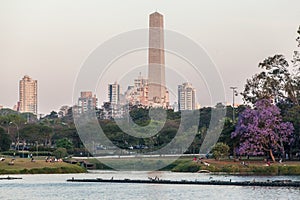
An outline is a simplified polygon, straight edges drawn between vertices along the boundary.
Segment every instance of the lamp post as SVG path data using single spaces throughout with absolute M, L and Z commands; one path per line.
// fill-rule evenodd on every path
M 38 157 L 38 141 L 36 141 L 36 157 Z
M 17 149 L 19 153 L 19 129 L 18 125 L 14 122 L 10 122 L 9 125 L 12 124 L 16 125 L 17 131 Z
M 239 95 L 238 94 L 236 89 L 238 88 L 234 86 L 229 88 L 232 89 L 233 96 L 231 97 L 233 97 L 232 108 L 232 122 L 234 125 L 235 119 L 235 108 L 234 110 L 235 104 L 235 96 Z M 235 143 L 233 147 L 234 151 L 233 149 L 233 154 L 234 158 L 236 158 Z
M 238 94 L 236 89 L 238 88 L 234 86 L 229 88 L 232 89 L 233 95 L 232 110 L 233 115 L 232 113 L 232 120 L 234 124 L 235 121 L 235 109 L 234 111 L 235 103 L 235 96 L 239 95 Z

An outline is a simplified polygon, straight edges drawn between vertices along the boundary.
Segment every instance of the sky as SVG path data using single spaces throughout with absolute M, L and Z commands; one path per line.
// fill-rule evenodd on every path
M 78 74 L 83 64 L 90 54 L 100 45 L 114 36 L 125 32 L 148 27 L 148 15 L 156 11 L 164 15 L 165 28 L 183 34 L 201 46 L 207 53 L 218 69 L 223 81 L 227 103 L 232 101 L 232 95 L 231 86 L 237 86 L 240 93 L 243 89 L 246 79 L 259 72 L 258 63 L 267 57 L 278 53 L 285 55 L 290 61 L 293 51 L 298 47 L 295 40 L 300 22 L 300 0 L 294 0 L 228 0 L 224 1 L 214 0 L 209 1 L 199 0 L 176 1 L 172 0 L 161 1 L 157 0 L 91 0 L 87 1 L 81 0 L 0 0 L 0 67 L 1 71 L 0 86 L 0 105 L 11 108 L 19 100 L 18 85 L 19 81 L 24 75 L 28 75 L 34 79 L 38 80 L 38 111 L 42 114 L 47 114 L 53 110 L 57 110 L 63 105 L 72 105 L 73 88 Z M 100 104 L 107 99 L 107 83 L 97 86 L 96 94 Z M 144 59 L 143 63 L 147 64 L 147 52 L 136 54 L 137 59 Z M 197 88 L 197 95 L 200 100 L 206 93 Z M 171 57 L 166 56 L 166 64 L 174 63 Z M 235 100 L 242 104 L 242 100 L 239 95 Z M 204 106 L 210 102 L 198 102 Z M 174 88 L 178 86 L 174 83 Z

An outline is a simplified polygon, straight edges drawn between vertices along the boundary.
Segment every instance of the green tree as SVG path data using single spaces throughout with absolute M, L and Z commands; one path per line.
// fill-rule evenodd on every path
M 300 152 L 300 106 L 291 106 L 293 107 L 288 107 L 284 109 L 283 115 L 283 120 L 287 122 L 291 122 L 293 124 L 294 130 L 294 140 L 291 145 L 290 156 L 291 157 L 295 154 Z M 283 108 L 281 108 L 282 109 L 283 111 Z
M 258 65 L 263 71 L 257 74 L 256 74 L 251 78 L 247 80 L 245 87 L 243 92 L 241 93 L 245 101 L 254 104 L 257 100 L 262 99 L 268 99 L 272 98 L 275 99 L 276 103 L 282 101 L 290 101 L 295 105 L 299 105 L 300 93 L 300 55 L 299 50 L 294 52 L 294 57 L 292 63 L 290 64 L 283 55 L 278 54 L 267 58 Z M 300 28 L 299 26 L 298 34 L 300 35 Z M 299 36 L 297 40 L 299 43 Z M 289 67 L 292 66 L 292 69 Z M 297 46 L 300 47 L 300 45 Z
M 67 156 L 68 156 L 68 154 L 66 148 L 58 148 L 51 154 L 57 158 L 63 158 Z
M 234 147 L 237 143 L 238 141 L 234 139 L 231 138 L 231 134 L 234 130 L 235 128 L 235 124 L 233 123 L 231 118 L 225 118 L 224 126 L 219 139 L 218 142 L 221 142 L 227 144 L 230 148 L 230 154 L 236 155 L 234 153 Z
M 221 158 L 228 156 L 229 150 L 230 149 L 228 145 L 224 143 L 219 143 L 221 142 L 217 143 L 216 143 L 212 149 L 212 152 L 215 159 L 218 160 Z
M 52 133 L 52 129 L 50 127 L 40 124 L 36 124 L 36 123 L 34 124 L 28 124 L 19 130 L 20 132 L 20 138 L 21 140 L 25 140 L 30 143 L 35 143 L 37 140 L 39 144 L 49 145 L 49 141 Z
M 10 122 L 13 122 L 19 125 L 26 123 L 27 119 L 27 113 L 20 113 L 10 109 L 5 108 L 0 110 L 0 124 L 3 126 L 8 126 Z M 29 115 L 31 118 L 32 116 L 32 120 L 35 121 L 35 118 L 33 116 Z
M 61 139 L 60 139 L 56 141 L 56 147 L 59 148 L 64 148 L 68 150 L 68 151 L 73 150 L 73 144 L 69 139 L 65 138 Z
M 140 108 L 135 106 L 135 107 L 132 108 L 129 113 L 132 120 L 137 124 L 141 126 L 147 126 L 149 124 L 150 120 L 149 116 L 148 112 L 149 114 L 149 109 Z
M 293 143 L 288 148 L 289 153 L 299 153 L 300 149 L 299 147 L 300 141 L 299 123 L 300 115 L 299 109 L 300 95 L 300 49 L 299 51 L 300 43 L 300 25 L 297 32 L 298 34 L 296 40 L 298 44 L 298 48 L 294 52 L 292 61 L 290 62 L 282 55 L 276 55 L 268 57 L 258 65 L 263 70 L 259 73 L 255 74 L 252 78 L 248 79 L 245 85 L 244 91 L 241 93 L 245 102 L 252 104 L 255 104 L 258 100 L 263 99 L 270 99 L 275 100 L 276 105 L 281 109 L 281 114 L 283 118 L 283 121 L 292 123 L 295 129 L 294 134 L 294 139 Z
M 294 76 L 290 73 L 289 67 L 289 63 L 288 63 L 283 55 L 275 55 L 265 59 L 259 66 L 263 71 L 259 73 L 254 75 L 251 79 L 247 79 L 244 91 L 241 93 L 245 101 L 253 104 L 259 99 L 265 99 L 274 98 L 276 102 L 289 99 L 291 101 L 295 104 L 299 104 L 297 96 L 297 91 L 296 89 L 298 84 L 293 79 Z
M 1 126 L 0 128 L 0 151 L 5 151 L 9 150 L 11 143 L 12 142 L 9 136 Z

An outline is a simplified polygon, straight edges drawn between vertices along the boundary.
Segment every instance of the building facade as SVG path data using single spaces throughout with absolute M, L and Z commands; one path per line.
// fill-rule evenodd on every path
M 148 84 L 148 79 L 143 77 L 141 74 L 134 80 L 135 96 L 135 104 L 138 105 L 148 105 L 148 89 L 149 91 Z
M 157 12 L 150 14 L 149 23 L 149 38 L 148 61 L 148 105 L 151 106 L 168 107 L 169 101 L 166 87 L 165 82 L 165 63 L 164 40 L 164 28 L 163 15 Z
M 124 99 L 121 100 L 121 104 L 127 104 L 134 105 L 147 106 L 148 104 L 148 79 L 139 74 L 139 76 L 135 79 L 134 80 L 134 85 L 132 86 L 128 86 L 128 87 L 124 94 Z
M 37 99 L 37 80 L 33 80 L 33 79 L 26 75 L 25 75 L 19 83 L 19 100 L 18 111 L 23 112 L 29 112 L 34 114 L 37 115 L 38 102 Z
M 90 91 L 83 91 L 80 96 L 78 100 L 78 103 L 79 111 L 82 113 L 89 111 L 94 111 L 97 107 L 97 102 L 98 100 L 95 94 L 94 96 L 93 93 Z
M 109 84 L 108 87 L 108 95 L 109 101 L 110 103 L 115 105 L 119 104 L 120 98 L 120 85 L 116 82 L 112 84 Z
M 188 83 L 183 83 L 183 84 L 178 86 L 178 109 L 179 111 L 186 110 L 195 110 L 197 106 L 196 103 L 196 92 L 195 88 L 192 87 L 192 84 Z

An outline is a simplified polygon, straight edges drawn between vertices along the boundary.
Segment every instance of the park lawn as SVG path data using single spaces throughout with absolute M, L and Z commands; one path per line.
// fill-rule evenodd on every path
M 188 161 L 179 160 L 176 166 L 171 170 L 178 172 L 197 172 L 200 170 L 207 170 L 213 173 L 220 173 L 252 175 L 300 175 L 300 162 L 292 161 L 281 163 L 272 163 L 268 167 L 265 162 L 256 160 L 243 160 L 247 164 L 242 164 L 242 161 L 236 162 L 232 160 L 225 160 L 205 159 L 204 162 L 209 163 L 209 166 L 200 163 L 192 160 Z
M 109 167 L 114 165 L 115 169 L 132 170 L 141 171 L 150 170 L 146 167 L 150 165 L 151 170 L 155 169 L 162 171 L 185 172 L 198 172 L 201 170 L 207 170 L 211 172 L 216 174 L 221 173 L 233 174 L 248 175 L 300 175 L 300 161 L 291 161 L 280 163 L 271 163 L 271 166 L 267 166 L 263 159 L 264 158 L 253 158 L 249 160 L 245 159 L 243 160 L 246 164 L 242 164 L 242 161 L 234 162 L 234 160 L 225 159 L 227 160 L 204 159 L 203 161 L 210 164 L 207 166 L 199 162 L 193 160 L 194 156 L 190 157 L 182 157 L 171 163 L 169 162 L 175 158 L 163 157 L 141 158 L 104 158 L 98 159 L 92 158 L 85 160 L 96 165 L 96 169 L 103 170 L 112 170 L 114 169 Z
M 36 160 L 35 162 L 31 162 L 31 159 L 25 158 L 18 158 L 14 161 L 14 165 L 9 165 L 10 160 L 12 159 L 8 158 L 4 161 L 0 162 L 0 174 L 39 174 L 66 173 L 82 173 L 86 172 L 86 170 L 78 165 L 74 165 L 63 162 L 55 162 L 53 163 L 45 162 L 45 160 Z
M 96 165 L 96 169 L 106 170 L 109 169 L 113 169 L 120 170 L 120 169 L 124 170 L 128 170 L 145 171 L 157 169 L 158 170 L 162 168 L 163 167 L 167 166 L 175 160 L 175 158 L 163 157 L 165 158 L 158 157 L 144 158 L 140 158 L 136 157 L 138 158 L 106 158 L 96 159 L 92 158 L 87 160 L 87 161 Z

